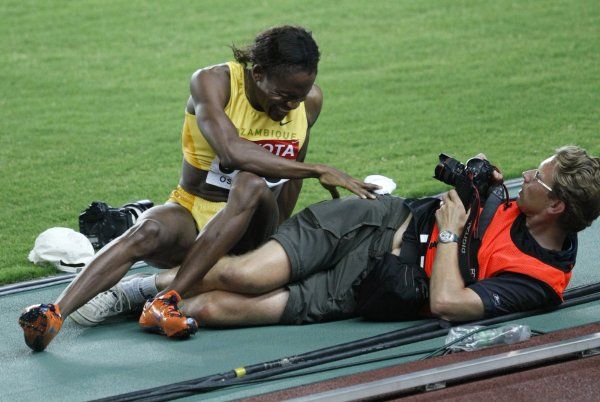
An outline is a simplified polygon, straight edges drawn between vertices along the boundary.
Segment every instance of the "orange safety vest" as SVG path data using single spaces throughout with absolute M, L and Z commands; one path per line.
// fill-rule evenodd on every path
M 572 274 L 561 270 L 521 251 L 514 243 L 510 236 L 511 226 L 521 212 L 514 201 L 507 209 L 499 207 L 486 230 L 477 256 L 479 265 L 478 280 L 489 278 L 502 273 L 509 272 L 523 274 L 541 281 L 552 287 L 559 297 L 563 300 L 563 293 L 569 282 Z M 424 267 L 427 277 L 431 276 L 437 245 L 439 230 L 436 223 L 430 236 L 424 263 Z

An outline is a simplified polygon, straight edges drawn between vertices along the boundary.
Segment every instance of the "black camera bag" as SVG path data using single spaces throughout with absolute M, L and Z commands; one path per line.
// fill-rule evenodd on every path
M 357 313 L 367 319 L 377 321 L 394 321 L 418 318 L 420 310 L 428 301 L 429 296 L 428 287 L 428 279 L 422 268 L 415 264 L 407 263 L 401 257 L 387 253 L 376 260 L 371 270 L 361 283 L 357 295 Z

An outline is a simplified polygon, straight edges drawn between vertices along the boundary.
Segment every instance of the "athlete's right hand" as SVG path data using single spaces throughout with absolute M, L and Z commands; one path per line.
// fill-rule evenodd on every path
M 374 191 L 380 188 L 380 186 L 364 182 L 356 179 L 341 171 L 326 165 L 319 165 L 319 174 L 318 178 L 322 186 L 328 190 L 333 198 L 339 198 L 340 196 L 337 187 L 342 187 L 352 192 L 363 199 L 375 199 L 376 197 Z

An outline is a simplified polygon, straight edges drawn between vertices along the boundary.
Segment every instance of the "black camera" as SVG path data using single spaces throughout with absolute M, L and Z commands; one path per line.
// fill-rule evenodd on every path
M 495 169 L 487 160 L 478 158 L 473 158 L 467 161 L 466 166 L 455 159 L 444 154 L 439 154 L 439 163 L 435 166 L 434 178 L 453 186 L 457 192 L 466 210 L 468 210 L 474 197 L 485 198 L 492 183 L 493 173 Z
M 154 205 L 150 200 L 141 200 L 136 202 L 127 204 L 120 208 L 113 208 L 106 203 L 99 201 L 95 201 L 79 215 L 79 231 L 89 239 L 96 251 L 97 251 L 114 239 L 122 234 L 135 223 L 141 214 Z

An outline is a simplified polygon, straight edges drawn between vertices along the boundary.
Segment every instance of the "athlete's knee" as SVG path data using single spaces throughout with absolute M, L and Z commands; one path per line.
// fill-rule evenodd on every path
M 136 255 L 143 256 L 157 250 L 164 241 L 166 234 L 166 230 L 163 223 L 152 219 L 146 219 L 139 222 L 126 232 L 123 236 L 123 240 L 128 248 Z
M 271 194 L 271 193 L 264 179 L 250 172 L 241 172 L 235 177 L 231 191 L 230 196 L 242 201 L 246 205 L 256 205 L 265 197 Z
M 263 178 L 253 173 L 245 171 L 240 171 L 236 176 L 233 181 L 233 185 L 242 186 L 246 187 L 250 189 L 261 190 L 265 187 L 268 187 L 265 182 Z

